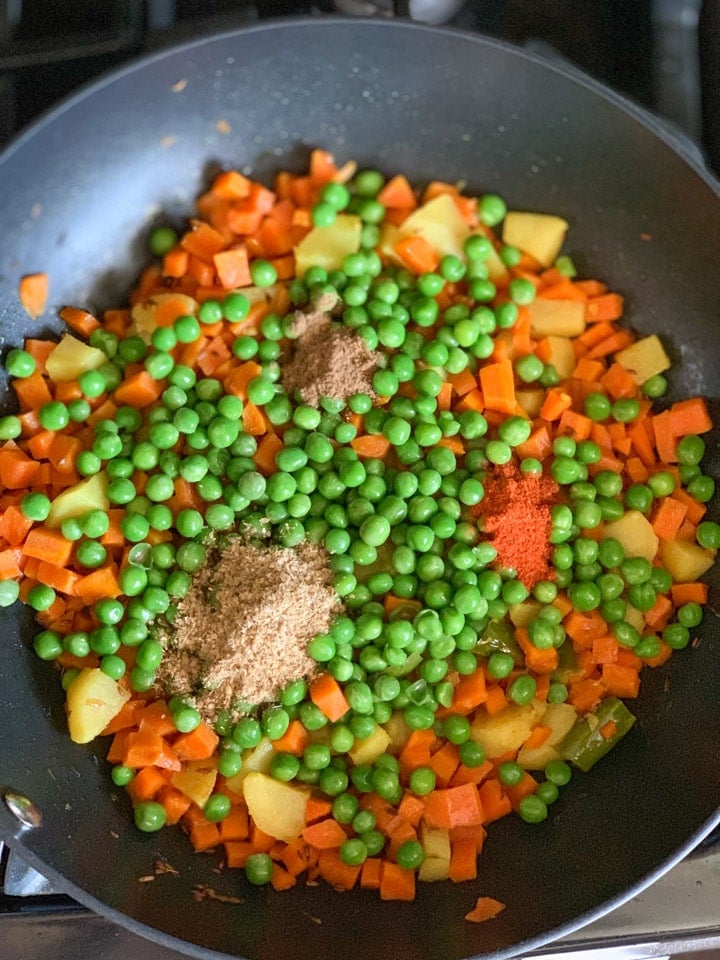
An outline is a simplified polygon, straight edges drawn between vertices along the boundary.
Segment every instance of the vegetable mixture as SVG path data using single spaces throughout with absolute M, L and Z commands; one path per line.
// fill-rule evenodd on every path
M 586 772 L 629 732 L 643 669 L 655 669 L 690 643 L 708 595 L 702 579 L 720 545 L 720 526 L 703 518 L 715 484 L 703 471 L 704 435 L 712 425 L 703 399 L 654 404 L 666 391 L 667 353 L 656 335 L 638 339 L 622 325 L 623 298 L 595 279 L 579 279 L 571 258 L 560 253 L 569 224 L 557 216 L 508 210 L 499 195 L 468 196 L 454 185 L 435 180 L 419 193 L 401 173 L 389 178 L 314 150 L 307 175 L 277 174 L 272 190 L 232 169 L 217 176 L 184 233 L 162 226 L 149 235 L 153 262 L 143 273 L 128 306 L 97 317 L 77 306 L 60 311 L 67 330 L 58 343 L 30 338 L 4 356 L 20 410 L 0 418 L 0 604 L 27 603 L 43 627 L 33 643 L 38 657 L 56 664 L 66 694 L 70 737 L 81 744 L 105 736 L 112 783 L 128 791 L 138 829 L 151 832 L 180 822 L 196 851 L 215 851 L 252 884 L 282 889 L 319 877 L 337 889 L 372 888 L 384 899 L 413 899 L 416 881 L 472 880 L 489 824 L 509 814 L 540 824 L 575 770 Z M 251 673 L 251 639 L 279 633 L 265 676 Z M 22 297 L 37 315 L 48 285 L 34 274 Z M 483 897 L 468 920 L 490 919 L 503 905 Z M 273 608 L 283 600 L 290 626 L 271 631 Z M 257 704 L 242 694 L 270 686 L 272 698 Z M 236 630 L 249 604 L 258 630 Z M 291 648 L 302 675 L 282 676 Z M 310 623 L 312 638 L 299 649 L 293 633 Z M 311 620 L 325 589 L 323 628 Z

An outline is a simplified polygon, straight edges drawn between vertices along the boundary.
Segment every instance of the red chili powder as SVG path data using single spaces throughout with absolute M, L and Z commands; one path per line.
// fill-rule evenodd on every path
M 552 579 L 554 573 L 549 565 L 552 546 L 548 541 L 552 526 L 551 507 L 558 502 L 559 487 L 551 478 L 540 474 L 524 474 L 513 464 L 492 467 L 484 479 L 485 493 L 483 500 L 473 508 L 473 514 L 481 518 L 481 530 L 492 537 L 492 544 L 497 551 L 496 566 L 515 569 L 519 580 L 530 590 L 538 581 Z

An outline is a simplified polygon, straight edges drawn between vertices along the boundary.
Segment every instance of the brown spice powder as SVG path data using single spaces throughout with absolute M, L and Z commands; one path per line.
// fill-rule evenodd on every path
M 329 313 L 319 310 L 295 313 L 293 333 L 297 339 L 290 347 L 283 368 L 281 382 L 287 393 L 298 392 L 306 404 L 317 407 L 322 396 L 344 401 L 354 393 L 365 393 L 375 397 L 372 387 L 372 377 L 382 360 L 381 355 L 369 348 L 364 340 L 350 329 L 332 321 Z
M 295 548 L 253 545 L 236 536 L 211 555 L 178 608 L 176 620 L 165 636 L 166 651 L 158 673 L 158 682 L 166 694 L 194 697 L 201 715 L 212 722 L 220 709 L 234 709 L 239 702 L 258 704 L 276 699 L 280 690 L 293 679 L 312 676 L 317 664 L 307 653 L 307 644 L 316 634 L 327 631 L 335 615 L 343 608 L 332 586 L 332 577 L 323 548 L 305 543 Z

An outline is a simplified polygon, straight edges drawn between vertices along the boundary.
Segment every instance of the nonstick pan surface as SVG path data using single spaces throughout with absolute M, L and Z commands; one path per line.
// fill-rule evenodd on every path
M 431 179 L 466 180 L 471 190 L 501 192 L 513 208 L 558 213 L 572 222 L 567 248 L 584 274 L 601 277 L 626 296 L 628 322 L 640 332 L 659 332 L 673 355 L 672 396 L 720 396 L 720 351 L 717 338 L 717 252 L 720 248 L 720 202 L 714 184 L 663 130 L 607 91 L 506 46 L 472 35 L 393 22 L 336 19 L 269 23 L 162 52 L 92 85 L 30 128 L 0 159 L 0 330 L 4 347 L 59 329 L 57 321 L 30 321 L 17 302 L 17 281 L 25 273 L 44 270 L 51 276 L 51 309 L 70 304 L 96 309 L 120 305 L 142 265 L 147 234 L 160 212 L 181 222 L 215 170 L 230 165 L 267 177 L 279 167 L 301 168 L 315 145 L 389 174 L 401 170 L 420 185 Z M 78 747 L 67 738 L 59 685 L 29 647 L 34 627 L 24 609 L 0 610 L 0 785 L 30 796 L 44 816 L 42 827 L 23 830 L 0 804 L 0 835 L 80 901 L 139 932 L 199 956 L 222 954 L 259 960 L 453 960 L 480 955 L 500 958 L 527 951 L 596 917 L 635 894 L 688 852 L 719 821 L 720 635 L 715 617 L 707 615 L 696 647 L 680 652 L 644 680 L 634 731 L 588 776 L 578 775 L 541 826 L 508 819 L 492 826 L 475 883 L 421 885 L 415 903 L 384 903 L 368 892 L 337 895 L 322 885 L 282 893 L 248 887 L 234 871 L 213 872 L 218 856 L 194 854 L 176 829 L 143 836 L 131 824 L 127 797 L 110 783 L 100 744 Z M 500 918 L 479 926 L 462 919 L 482 893 L 508 903 Z M 194 898 L 191 891 L 200 884 L 244 900 L 238 905 Z M 139 884 L 161 858 L 179 871 Z M 709 443 L 716 467 L 717 437 Z

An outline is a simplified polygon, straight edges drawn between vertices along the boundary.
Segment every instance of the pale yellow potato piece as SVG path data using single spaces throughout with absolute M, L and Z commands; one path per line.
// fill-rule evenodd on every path
M 561 380 L 568 379 L 572 376 L 577 363 L 572 341 L 569 336 L 559 336 L 551 335 L 547 337 L 547 344 L 549 348 L 549 357 L 547 363 L 555 367 L 561 379 Z
M 654 334 L 637 341 L 615 354 L 615 360 L 626 369 L 636 384 L 640 386 L 653 376 L 660 374 L 670 368 L 671 362 L 658 336 Z
M 268 773 L 275 753 L 271 742 L 267 737 L 263 737 L 255 748 L 243 754 L 243 766 L 237 774 L 227 780 L 227 787 L 237 793 L 242 794 L 244 781 L 250 772 Z
M 547 706 L 539 722 L 543 725 L 552 727 L 552 731 L 545 742 L 539 748 L 529 749 L 523 746 L 520 750 L 518 756 L 518 763 L 526 769 L 531 770 L 544 769 L 550 761 L 559 759 L 560 755 L 555 748 L 572 727 L 577 719 L 577 712 L 572 705 L 565 703 L 547 704 Z
M 484 262 L 488 269 L 488 277 L 496 287 L 506 287 L 510 278 L 509 272 L 503 263 L 497 251 L 493 248 Z
M 170 300 L 184 304 L 184 314 L 189 315 L 196 315 L 198 308 L 198 303 L 191 296 L 175 293 L 157 293 L 133 306 L 131 314 L 131 322 L 129 332 L 140 337 L 149 343 L 151 336 L 157 325 L 157 309 Z
M 426 882 L 436 882 L 446 879 L 449 875 L 451 856 L 451 850 L 448 830 L 429 828 L 423 824 L 421 828 L 420 839 L 425 854 L 425 858 L 419 869 L 419 879 Z
M 253 771 L 246 776 L 243 786 L 245 800 L 251 817 L 258 827 L 272 837 L 287 842 L 299 836 L 306 824 L 306 807 L 310 791 L 278 780 L 264 773 Z
M 627 556 L 640 556 L 652 562 L 657 552 L 659 540 L 647 518 L 640 511 L 632 510 L 616 521 L 606 524 L 604 534 L 606 538 L 615 538 L 620 542 Z
M 170 783 L 201 808 L 203 808 L 213 791 L 217 780 L 217 770 L 215 760 L 211 759 L 188 761 L 184 769 L 173 774 Z
M 488 758 L 492 759 L 508 752 L 518 750 L 522 745 L 542 715 L 546 704 L 534 699 L 529 705 L 510 705 L 499 713 L 491 716 L 480 714 L 471 725 L 471 738 L 482 745 Z
M 675 583 L 692 582 L 696 580 L 709 570 L 715 561 L 716 551 L 703 548 L 692 541 L 678 540 L 671 541 L 663 540 L 660 545 L 659 555 L 662 563 L 671 574 Z
M 45 525 L 52 529 L 58 528 L 64 520 L 80 516 L 92 510 L 108 511 L 110 504 L 107 494 L 107 479 L 104 473 L 98 473 L 65 490 L 53 500 Z
M 399 753 L 407 740 L 411 732 L 410 728 L 405 721 L 401 711 L 396 711 L 383 726 L 390 738 L 390 744 L 387 752 L 395 754 Z
M 464 242 L 470 234 L 470 230 L 453 199 L 450 195 L 441 194 L 421 206 L 408 216 L 400 226 L 398 239 L 413 235 L 420 235 L 435 249 L 439 256 L 452 255 L 464 258 L 463 246 Z
M 354 764 L 361 764 L 372 763 L 380 756 L 385 753 L 387 749 L 391 744 L 391 737 L 382 726 L 377 725 L 370 736 L 366 738 L 356 740 L 354 745 L 348 753 Z
M 646 624 L 643 612 L 628 604 L 625 611 L 624 619 L 629 623 L 641 634 L 644 632 Z
M 70 683 L 67 690 L 68 724 L 71 739 L 77 743 L 86 743 L 98 736 L 107 725 L 119 712 L 130 697 L 129 691 L 120 687 L 118 683 L 98 668 L 83 668 Z
M 47 374 L 52 382 L 67 382 L 75 380 L 84 372 L 97 369 L 107 362 L 107 357 L 103 351 L 88 345 L 69 334 L 64 334 L 60 341 L 48 356 L 46 363 Z
M 324 227 L 314 227 L 296 246 L 294 250 L 296 261 L 296 274 L 301 277 L 310 266 L 320 266 L 327 270 L 340 270 L 345 256 L 359 251 L 362 222 L 358 216 L 347 214 L 339 214 L 331 225 Z
M 545 267 L 550 267 L 557 257 L 564 242 L 569 223 L 560 216 L 516 211 L 511 211 L 506 214 L 503 224 L 502 239 L 505 244 L 516 247 L 534 257 Z
M 538 416 L 544 402 L 546 395 L 544 390 L 521 390 L 516 390 L 515 396 L 518 404 L 530 418 L 534 418 Z
M 531 332 L 534 337 L 541 338 L 553 336 L 570 338 L 578 336 L 583 333 L 586 327 L 585 312 L 585 305 L 583 301 L 545 299 L 538 297 L 528 306 L 531 318 Z
M 385 223 L 380 229 L 380 233 L 377 251 L 380 256 L 384 260 L 399 266 L 403 266 L 403 261 L 398 255 L 395 250 L 395 245 L 400 238 L 400 232 L 398 227 L 389 223 Z

